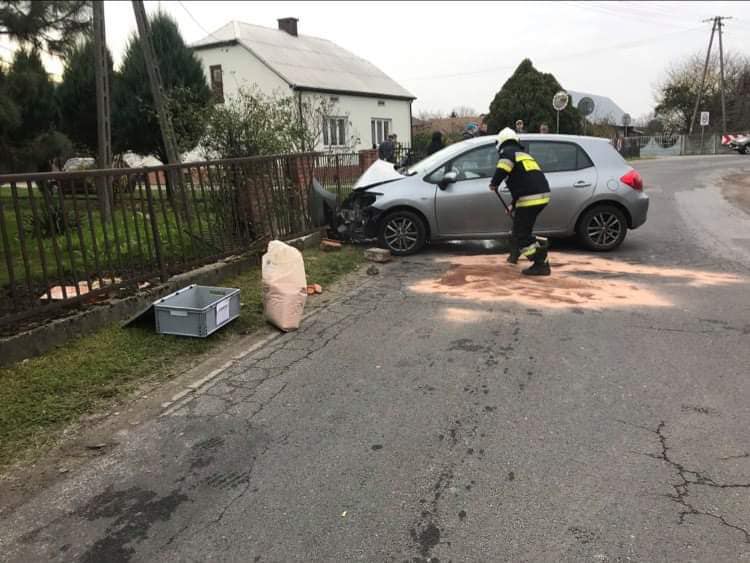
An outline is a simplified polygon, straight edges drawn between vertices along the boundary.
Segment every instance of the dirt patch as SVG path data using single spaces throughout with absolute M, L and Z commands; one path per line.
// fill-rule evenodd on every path
M 453 298 L 461 298 L 477 302 L 515 302 L 529 306 L 557 309 L 598 309 L 633 307 L 667 307 L 672 305 L 670 299 L 649 285 L 655 281 L 697 287 L 738 283 L 743 280 L 739 276 L 686 269 L 658 267 L 634 264 L 582 254 L 570 255 L 550 254 L 553 273 L 550 277 L 527 277 L 521 275 L 520 269 L 526 265 L 513 266 L 506 263 L 503 256 L 465 256 L 446 259 L 452 265 L 440 279 L 426 279 L 415 284 L 410 288 L 417 293 L 440 294 Z M 461 317 L 454 309 L 453 316 Z
M 723 178 L 721 185 L 722 194 L 733 206 L 738 207 L 750 215 L 750 174 L 736 174 Z

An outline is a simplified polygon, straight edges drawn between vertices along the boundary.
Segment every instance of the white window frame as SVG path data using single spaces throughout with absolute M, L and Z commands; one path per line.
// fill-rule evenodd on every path
M 348 145 L 348 117 L 344 116 L 329 116 L 323 118 L 323 146 L 331 148 L 340 148 Z
M 371 130 L 372 144 L 376 147 L 380 145 L 388 136 L 393 133 L 392 122 L 392 118 L 383 118 L 373 117 L 371 120 Z

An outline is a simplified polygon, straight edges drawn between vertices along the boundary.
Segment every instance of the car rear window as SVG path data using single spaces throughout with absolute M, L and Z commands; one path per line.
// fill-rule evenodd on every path
M 543 172 L 547 173 L 580 170 L 593 166 L 592 161 L 581 147 L 574 143 L 564 142 L 533 141 L 529 143 L 529 152 L 537 161 L 541 167 Z

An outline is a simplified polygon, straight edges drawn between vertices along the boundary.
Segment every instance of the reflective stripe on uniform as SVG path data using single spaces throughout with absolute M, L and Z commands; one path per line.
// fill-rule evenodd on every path
M 528 257 L 534 255 L 537 251 L 537 249 L 541 246 L 536 242 L 520 250 L 520 255 L 524 257 Z
M 499 160 L 497 164 L 497 168 L 499 168 L 508 173 L 510 173 L 512 170 L 514 164 L 511 160 L 503 158 Z
M 526 153 L 522 152 L 517 152 L 515 155 L 516 162 L 521 162 L 526 172 L 532 171 L 534 170 L 541 171 L 540 167 L 534 158 L 530 155 Z
M 550 202 L 550 198 L 548 195 L 542 196 L 534 195 L 536 196 L 525 196 L 521 198 L 516 202 L 515 207 L 528 207 L 548 204 Z

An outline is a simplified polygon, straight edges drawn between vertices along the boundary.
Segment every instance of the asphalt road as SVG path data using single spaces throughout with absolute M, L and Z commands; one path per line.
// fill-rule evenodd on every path
M 0 559 L 7 561 L 374 561 L 734 561 L 750 559 L 750 272 L 750 216 L 724 202 L 717 186 L 722 174 L 750 170 L 750 157 L 702 158 L 639 162 L 652 200 L 649 221 L 615 253 L 591 257 L 563 244 L 552 255 L 554 276 L 544 281 L 521 281 L 491 245 L 443 246 L 387 266 L 358 289 L 309 320 L 299 332 L 282 337 L 236 363 L 197 396 L 117 437 L 119 446 L 0 518 Z

